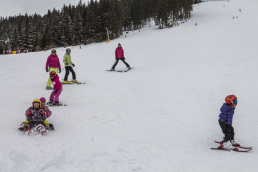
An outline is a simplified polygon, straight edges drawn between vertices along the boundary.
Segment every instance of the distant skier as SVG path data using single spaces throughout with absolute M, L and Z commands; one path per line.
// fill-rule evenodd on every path
M 65 66 L 66 73 L 65 74 L 64 81 L 61 83 L 66 84 L 71 84 L 69 83 L 71 82 L 67 81 L 70 70 L 71 71 L 73 79 L 72 78 L 72 82 L 77 83 L 79 82 L 76 79 L 76 75 L 72 67 L 71 66 L 75 67 L 75 66 L 72 61 L 71 58 L 71 54 L 70 56 L 71 50 L 72 49 L 68 48 L 67 47 L 66 52 L 63 58 L 63 62 Z
M 126 62 L 125 61 L 124 52 L 122 47 L 120 43 L 119 42 L 117 49 L 116 47 L 115 56 L 116 56 L 115 60 L 116 60 L 114 64 L 111 69 L 113 71 L 115 71 L 115 68 L 119 61 L 119 60 L 123 61 L 123 63 L 128 67 L 126 68 L 131 69 L 130 65 Z
M 233 18 L 234 20 L 234 15 Z
M 228 149 L 232 149 L 232 145 L 239 145 L 239 144 L 235 142 L 234 138 L 235 132 L 234 134 L 234 129 L 232 125 L 233 118 L 234 112 L 238 102 L 237 99 L 237 97 L 233 95 L 230 95 L 226 97 L 225 100 L 226 103 L 223 104 L 220 110 L 221 112 L 219 116 L 219 124 L 222 130 L 222 131 L 225 135 L 224 139 L 220 143 L 220 147 L 223 148 Z
M 197 26 L 197 23 L 194 25 Z
M 21 131 L 25 131 L 26 135 L 29 135 L 31 129 L 36 128 L 36 131 L 39 133 L 44 134 L 46 131 L 46 126 L 43 121 L 45 120 L 45 116 L 46 112 L 44 110 L 41 106 L 41 101 L 38 99 L 34 99 L 32 103 L 32 108 L 31 106 L 28 110 L 27 108 L 26 114 L 27 120 L 26 124 L 25 124 L 18 129 Z
M 50 72 L 55 71 L 58 75 L 58 69 L 60 74 L 61 72 L 61 67 L 59 59 L 56 53 L 56 51 L 54 48 L 52 51 L 51 49 L 51 54 L 48 58 L 46 64 L 46 72 L 52 73 Z M 46 90 L 53 90 L 53 88 L 51 86 L 51 81 L 50 77 L 49 77 L 46 88 Z
M 50 72 L 50 76 L 52 83 L 54 87 L 54 88 L 50 96 L 48 104 L 51 106 L 60 106 L 63 104 L 59 103 L 59 97 L 62 91 L 62 85 L 60 81 L 59 82 L 59 78 L 55 71 L 51 71 L 53 72 Z
M 44 48 L 45 53 L 46 52 L 46 48 Z

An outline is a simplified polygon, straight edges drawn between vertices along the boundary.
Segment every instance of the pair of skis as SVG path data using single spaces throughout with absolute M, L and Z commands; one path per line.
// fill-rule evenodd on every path
M 58 106 L 56 107 L 61 106 L 67 106 L 67 104 L 62 104 L 60 101 L 58 105 L 56 105 L 52 103 L 49 102 L 45 104 L 51 107 L 55 107 Z
M 125 70 L 107 70 L 105 71 L 116 72 L 122 72 L 120 73 L 124 72 L 127 72 L 135 68 L 133 66 L 132 68 Z
M 82 83 L 83 82 L 70 82 L 68 83 L 62 83 L 62 85 L 67 85 L 78 84 L 78 85 L 82 84 L 86 84 L 86 82 Z
M 243 152 L 248 152 L 252 150 L 252 147 L 245 147 L 238 145 L 232 145 L 232 146 L 236 147 L 232 149 L 227 149 L 219 147 L 217 148 L 210 148 L 213 150 L 219 150 L 228 151 Z M 219 143 L 221 142 L 215 141 L 213 142 L 218 143 Z M 239 148 L 243 149 L 245 150 L 239 150 Z

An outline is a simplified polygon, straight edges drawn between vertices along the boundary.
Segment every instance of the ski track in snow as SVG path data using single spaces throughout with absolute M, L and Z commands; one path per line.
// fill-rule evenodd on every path
M 197 171 L 204 172 L 231 171 L 238 172 L 258 170 L 257 159 L 258 136 L 257 135 L 258 111 L 256 92 L 258 87 L 256 83 L 258 74 L 257 61 L 257 42 L 258 38 L 257 31 L 258 22 L 257 9 L 258 2 L 254 0 L 236 0 L 228 2 L 209 2 L 196 5 L 191 19 L 178 27 L 168 29 L 158 30 L 152 22 L 152 28 L 146 27 L 140 31 L 131 32 L 126 38 L 120 38 L 108 44 L 102 43 L 72 48 L 72 59 L 76 66 L 74 69 L 80 82 L 86 82 L 86 85 L 65 85 L 59 100 L 67 107 L 50 107 L 53 113 L 49 121 L 55 125 L 55 131 L 49 133 L 45 136 L 25 136 L 17 130 L 19 126 L 25 119 L 25 110 L 30 106 L 33 99 L 42 97 L 49 98 L 51 91 L 45 91 L 48 75 L 45 71 L 45 63 L 50 51 L 25 54 L 1 56 L 2 64 L 0 75 L 1 81 L 0 87 L 1 91 L 0 109 L 2 113 L 0 129 L 0 162 L 1 172 L 8 172 L 19 171 L 24 172 L 47 171 L 64 172 L 68 171 L 111 172 L 128 172 L 132 171 L 151 172 L 180 172 Z M 230 94 L 235 94 L 238 98 L 239 104 L 235 112 L 233 124 L 236 135 L 236 140 L 244 146 L 254 146 L 253 150 L 249 153 L 226 152 L 210 150 L 211 147 L 217 147 L 213 140 L 221 140 L 223 135 L 217 121 L 220 109 L 225 97 Z M 115 59 L 114 54 L 117 43 L 121 43 L 124 49 L 126 60 L 134 69 L 127 73 L 109 72 L 104 71 L 111 67 Z M 60 47 L 57 51 L 61 62 L 65 49 Z M 116 69 L 126 69 L 120 61 Z M 60 75 L 60 81 L 64 76 L 64 70 Z M 242 13 L 237 12 L 241 7 Z M 239 16 L 233 20 L 233 16 Z M 198 22 L 198 26 L 193 25 Z

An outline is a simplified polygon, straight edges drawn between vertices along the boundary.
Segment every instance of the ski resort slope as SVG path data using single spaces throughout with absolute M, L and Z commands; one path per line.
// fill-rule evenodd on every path
M 56 129 L 44 136 L 26 136 L 18 131 L 18 127 L 25 119 L 25 110 L 30 106 L 33 99 L 43 97 L 49 98 L 51 91 L 45 90 L 48 75 L 45 71 L 45 63 L 51 51 L 33 53 L 1 56 L 0 87 L 1 91 L 0 98 L 1 123 L 0 128 L 0 172 L 72 172 L 189 172 L 225 172 L 232 171 L 237 172 L 258 171 L 257 159 L 258 137 L 258 105 L 257 92 L 258 88 L 257 29 L 258 25 L 257 0 L 235 0 L 230 2 L 222 1 L 205 2 L 195 6 L 191 19 L 177 27 L 159 30 L 153 25 L 142 30 L 129 33 L 126 38 L 121 38 L 114 40 L 110 43 L 102 43 L 72 48 L 72 57 L 78 81 L 87 83 L 83 85 L 64 85 L 60 100 L 67 107 L 51 107 L 53 114 L 49 120 Z M 238 98 L 239 103 L 235 111 L 233 123 L 236 135 L 234 139 L 242 145 L 255 147 L 250 153 L 244 153 L 210 150 L 219 145 L 213 142 L 222 140 L 223 135 L 218 124 L 218 116 L 225 97 L 234 93 Z M 114 53 L 118 43 L 123 45 L 126 60 L 134 69 L 126 73 L 110 72 L 104 71 L 111 68 L 115 58 Z M 61 62 L 66 49 L 61 48 L 56 50 Z M 126 69 L 120 61 L 116 69 Z M 60 78 L 65 77 L 62 71 Z

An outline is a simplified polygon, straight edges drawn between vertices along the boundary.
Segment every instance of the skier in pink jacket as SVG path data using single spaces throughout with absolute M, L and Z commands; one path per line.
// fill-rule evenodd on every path
M 50 100 L 47 104 L 51 106 L 59 106 L 63 105 L 59 103 L 59 97 L 62 91 L 62 85 L 60 81 L 59 82 L 59 78 L 55 71 L 51 71 L 53 72 L 50 72 L 50 77 L 52 81 L 53 86 L 54 88 L 50 96 Z
M 123 48 L 122 48 L 120 43 L 119 43 L 117 48 L 116 49 L 115 53 L 116 59 L 115 57 L 116 60 L 111 70 L 114 71 L 115 71 L 115 68 L 119 61 L 119 60 L 123 61 L 123 63 L 128 67 L 126 68 L 131 69 L 130 65 L 126 62 L 125 61 L 124 53 Z

